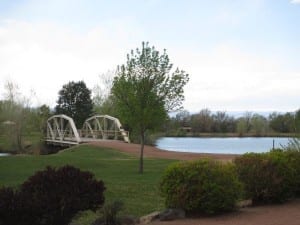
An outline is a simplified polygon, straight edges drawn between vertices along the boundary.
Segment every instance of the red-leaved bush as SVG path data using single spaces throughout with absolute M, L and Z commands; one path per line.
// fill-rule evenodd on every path
M 19 190 L 13 190 L 10 188 L 4 188 L 0 189 L 0 224 L 11 225 L 15 224 L 22 225 L 68 225 L 77 212 L 88 209 L 95 210 L 103 205 L 104 201 L 104 197 L 103 193 L 105 189 L 103 181 L 97 181 L 92 173 L 88 172 L 84 172 L 72 166 L 65 166 L 57 169 L 48 166 L 44 171 L 39 171 L 22 184 Z

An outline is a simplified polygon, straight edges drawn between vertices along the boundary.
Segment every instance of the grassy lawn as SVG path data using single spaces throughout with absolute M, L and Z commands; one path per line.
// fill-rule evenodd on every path
M 28 145 L 30 145 L 29 149 L 27 149 L 27 151 L 30 150 L 40 143 L 41 139 L 41 134 L 38 132 L 31 132 L 24 135 L 22 136 L 22 140 L 24 144 L 24 148 L 25 147 Z M 13 152 L 17 149 L 12 148 L 11 144 L 12 144 L 8 137 L 6 135 L 0 134 L 0 152 Z M 1 130 L 0 133 L 2 132 Z
M 103 180 L 107 189 L 105 195 L 107 201 L 118 200 L 123 200 L 125 208 L 124 214 L 139 216 L 144 215 L 153 211 L 164 208 L 163 200 L 159 195 L 158 186 L 162 173 L 167 166 L 175 160 L 155 159 L 145 159 L 144 164 L 145 168 L 144 175 L 138 174 L 138 159 L 132 156 L 127 155 L 114 150 L 85 145 L 81 145 L 61 152 L 57 154 L 42 156 L 36 156 L 30 155 L 18 156 L 0 157 L 0 186 L 12 186 L 16 187 L 24 181 L 36 171 L 44 168 L 48 165 L 57 167 L 68 164 L 75 166 L 83 170 L 87 170 L 93 172 L 97 179 Z M 82 224 L 87 224 L 93 215 L 88 213 L 78 220 Z

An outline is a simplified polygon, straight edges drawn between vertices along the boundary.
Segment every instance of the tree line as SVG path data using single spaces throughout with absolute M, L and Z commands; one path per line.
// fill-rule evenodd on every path
M 0 152 L 10 149 L 17 152 L 28 152 L 28 148 L 32 145 L 31 141 L 26 140 L 28 136 L 35 136 L 36 141 L 42 140 L 46 133 L 46 122 L 49 117 L 56 114 L 65 114 L 73 118 L 77 127 L 80 129 L 85 119 L 95 114 L 108 114 L 113 116 L 120 117 L 120 112 L 117 108 L 116 100 L 112 94 L 111 90 L 115 73 L 111 71 L 100 76 L 100 84 L 92 90 L 88 89 L 84 81 L 75 82 L 71 81 L 63 85 L 59 92 L 56 106 L 52 109 L 45 104 L 37 107 L 31 107 L 30 98 L 24 96 L 20 93 L 17 85 L 8 81 L 5 86 L 5 98 L 0 101 Z M 165 115 L 157 120 L 162 123 L 157 122 L 156 128 L 151 130 L 154 132 L 164 131 L 166 135 L 175 136 L 196 135 L 202 133 L 222 134 L 231 133 L 241 136 L 247 135 L 258 136 L 299 133 L 300 129 L 300 109 L 294 112 L 289 112 L 283 113 L 273 112 L 268 117 L 255 113 L 245 112 L 243 116 L 237 117 L 232 116 L 224 111 L 213 112 L 208 109 L 202 109 L 200 112 L 192 114 L 186 110 L 182 110 L 172 117 Z M 138 142 L 138 134 L 131 124 L 125 120 L 124 126 L 133 133 L 131 138 Z
M 261 136 L 272 135 L 280 133 L 291 134 L 296 133 L 300 131 L 300 109 L 294 112 L 289 112 L 283 113 L 273 112 L 266 117 L 257 113 L 245 112 L 241 117 L 234 117 L 223 111 L 212 112 L 210 109 L 203 109 L 198 113 L 192 114 L 185 110 L 178 113 L 173 117 L 170 118 L 164 129 L 168 135 L 186 135 L 186 133 L 235 133 L 241 136 L 246 135 Z
M 73 118 L 78 129 L 80 129 L 84 121 L 95 112 L 93 109 L 93 102 L 91 94 L 91 90 L 87 88 L 85 83 L 81 81 L 76 82 L 72 81 L 62 86 L 62 88 L 58 94 L 57 105 L 52 109 L 45 104 L 35 107 L 31 105 L 30 97 L 25 96 L 20 93 L 19 88 L 16 84 L 10 81 L 7 81 L 4 88 L 4 99 L 0 101 L 0 151 L 8 151 L 18 153 L 28 153 L 32 147 L 36 148 L 40 148 L 40 146 L 31 146 L 33 145 L 42 143 L 47 131 L 47 119 L 53 115 L 58 114 L 65 114 Z

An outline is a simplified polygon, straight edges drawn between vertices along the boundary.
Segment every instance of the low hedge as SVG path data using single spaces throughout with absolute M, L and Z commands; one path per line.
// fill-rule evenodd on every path
M 240 198 L 242 191 L 242 185 L 238 180 L 234 165 L 231 163 L 226 164 L 206 159 L 197 161 L 176 163 L 168 167 L 164 173 L 160 185 L 161 194 L 165 197 L 165 203 L 168 208 L 182 208 L 188 213 L 197 213 L 214 214 L 234 210 L 238 199 Z

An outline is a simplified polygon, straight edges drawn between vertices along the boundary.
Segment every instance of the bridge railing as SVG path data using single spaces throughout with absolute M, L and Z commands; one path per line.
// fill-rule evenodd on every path
M 130 142 L 129 137 L 129 132 L 128 132 L 123 129 L 119 119 L 108 115 L 96 115 L 86 119 L 86 120 L 83 125 L 82 130 L 83 137 L 84 135 L 94 137 L 92 138 L 102 137 L 102 139 L 107 139 L 113 135 L 115 139 L 118 139 L 119 134 L 125 142 Z
M 126 136 L 129 136 L 129 132 L 128 131 L 124 131 L 108 130 L 98 131 L 100 130 L 93 130 L 93 133 L 89 132 L 91 131 L 83 130 L 78 130 L 78 132 L 81 138 L 87 138 L 104 139 L 109 139 L 122 140 L 123 138 L 123 132 L 125 132 Z

